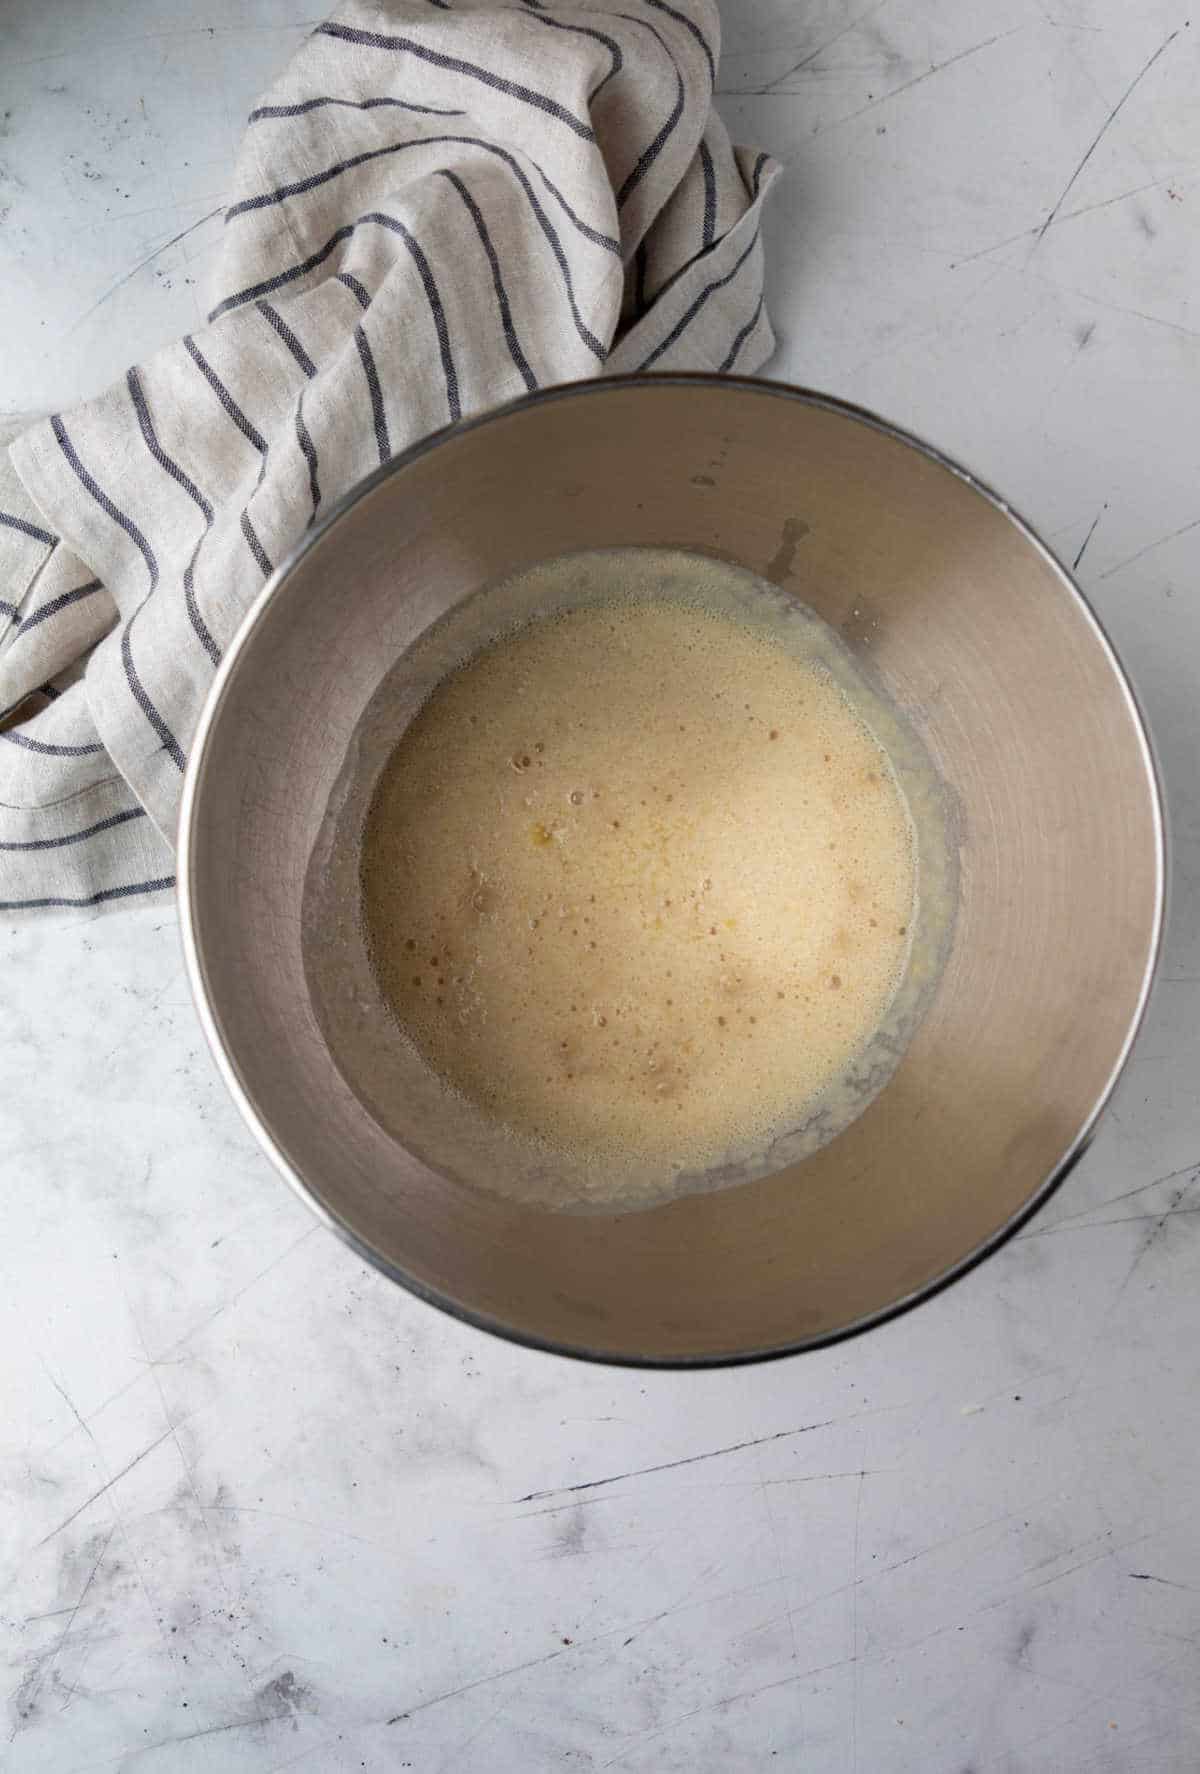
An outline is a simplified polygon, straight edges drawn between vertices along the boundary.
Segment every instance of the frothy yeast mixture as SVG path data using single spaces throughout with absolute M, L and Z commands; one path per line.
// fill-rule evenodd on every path
M 428 1066 L 492 1120 L 610 1175 L 700 1170 L 767 1144 L 797 1122 L 864 1047 L 884 1016 L 904 971 L 916 884 L 912 823 L 887 755 L 814 653 L 689 598 L 645 598 L 632 550 L 607 553 L 612 600 L 529 621 L 441 681 L 386 763 L 369 812 L 362 850 L 363 915 L 374 972 L 401 1028 Z

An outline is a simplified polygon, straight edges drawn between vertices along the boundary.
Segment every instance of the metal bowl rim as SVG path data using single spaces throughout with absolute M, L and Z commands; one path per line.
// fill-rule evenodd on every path
M 1019 513 L 976 474 L 921 437 L 856 404 L 816 390 L 759 377 L 672 373 L 612 376 L 555 385 L 433 431 L 362 479 L 332 505 L 278 564 L 251 605 L 222 658 L 202 710 L 185 771 L 178 829 L 178 897 L 180 932 L 188 981 L 204 1035 L 228 1090 L 257 1143 L 295 1193 L 355 1254 L 418 1298 L 465 1323 L 521 1346 L 601 1364 L 638 1369 L 700 1370 L 773 1360 L 838 1343 L 888 1322 L 941 1292 L 1006 1243 L 1055 1193 L 1090 1145 L 1100 1117 L 1112 1096 L 1144 1020 L 1162 948 L 1167 908 L 1168 843 L 1162 778 L 1151 735 L 1136 692 L 1105 629 L 1070 570 Z M 855 421 L 913 449 L 966 484 L 1009 521 L 1047 563 L 1094 633 L 1125 699 L 1142 752 L 1151 798 L 1155 837 L 1156 884 L 1152 938 L 1135 1008 L 1115 1063 L 1067 1153 L 1012 1216 L 960 1260 L 890 1304 L 830 1331 L 763 1348 L 690 1356 L 643 1356 L 538 1336 L 469 1308 L 417 1279 L 373 1247 L 325 1203 L 286 1158 L 262 1120 L 225 1041 L 208 995 L 206 970 L 197 936 L 194 873 L 196 833 L 207 749 L 243 650 L 298 562 L 368 494 L 420 458 L 461 434 L 486 427 L 525 409 L 617 389 L 653 392 L 682 386 L 724 389 L 792 400 Z

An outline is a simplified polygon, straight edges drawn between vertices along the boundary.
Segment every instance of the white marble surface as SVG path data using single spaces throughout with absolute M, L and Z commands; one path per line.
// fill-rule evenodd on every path
M 1178 0 L 727 0 L 722 106 L 736 132 L 789 162 L 770 220 L 771 293 L 782 339 L 776 372 L 868 403 L 962 456 L 1011 497 L 1079 568 L 1146 696 L 1168 780 L 1175 826 L 1174 914 L 1160 987 L 1121 1094 L 1092 1152 L 1041 1217 L 997 1257 L 934 1302 L 850 1345 L 749 1371 L 676 1376 L 607 1371 L 509 1347 L 443 1318 L 365 1270 L 294 1203 L 245 1135 L 202 1048 L 169 909 L 3 931 L 0 1553 L 1 1765 L 7 1773 L 210 1774 L 596 1770 L 848 1774 L 1191 1774 L 1200 1766 L 1200 1196 L 1197 675 L 1200 664 L 1200 136 L 1197 42 Z M 195 320 L 239 118 L 317 13 L 309 0 L 6 0 L 0 6 L 0 412 L 70 402 Z

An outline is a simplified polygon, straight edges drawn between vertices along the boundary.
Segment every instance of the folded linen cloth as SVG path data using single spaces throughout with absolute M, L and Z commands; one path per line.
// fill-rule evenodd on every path
M 153 355 L 102 396 L 23 431 L 0 456 L 0 910 L 121 904 L 172 888 L 174 831 L 188 749 L 215 666 L 265 579 L 313 520 L 363 475 L 432 429 L 540 387 L 610 371 L 754 370 L 774 347 L 764 303 L 759 210 L 778 168 L 768 156 L 733 147 L 711 104 L 720 33 L 714 0 L 620 0 L 616 5 L 484 0 L 352 0 L 311 35 L 247 122 L 207 326 Z

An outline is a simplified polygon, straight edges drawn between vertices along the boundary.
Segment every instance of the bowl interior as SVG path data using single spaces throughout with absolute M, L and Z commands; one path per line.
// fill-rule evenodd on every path
M 316 531 L 263 597 L 225 662 L 193 759 L 184 811 L 183 904 L 193 975 L 210 1035 L 244 1111 L 289 1178 L 371 1261 L 430 1298 L 496 1330 L 573 1352 L 632 1361 L 693 1362 L 745 1358 L 822 1341 L 884 1315 L 963 1267 L 1036 1200 L 1082 1144 L 1123 1060 L 1143 1006 L 1161 923 L 1163 856 L 1157 784 L 1138 714 L 1106 641 L 1064 573 L 1021 526 L 961 475 L 889 429 L 832 402 L 764 384 L 664 377 L 559 390 L 447 435 L 376 475 Z M 436 618 L 485 584 L 546 556 L 625 543 L 710 550 L 773 579 L 832 624 L 919 734 L 945 784 L 958 851 L 959 903 L 951 950 L 929 1011 L 889 1084 L 855 1123 L 823 1151 L 766 1179 L 639 1213 L 578 1216 L 522 1208 L 439 1175 L 385 1132 L 342 1078 L 319 1031 L 306 986 L 300 914 L 306 872 L 326 806 L 364 711 L 393 663 Z

